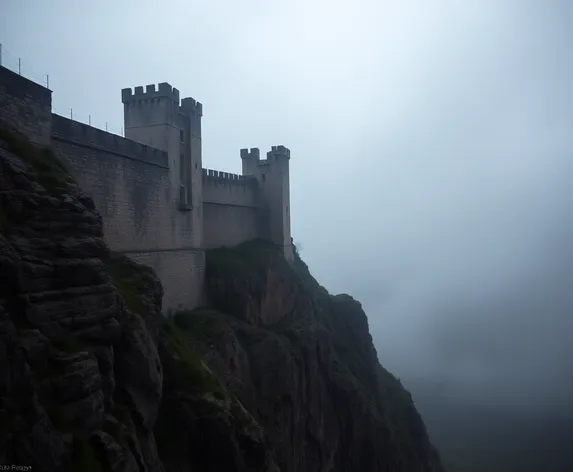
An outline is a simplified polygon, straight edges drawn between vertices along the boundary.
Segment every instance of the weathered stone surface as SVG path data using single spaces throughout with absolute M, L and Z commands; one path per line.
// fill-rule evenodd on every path
M 359 303 L 346 295 L 331 296 L 313 279 L 304 263 L 297 258 L 294 268 L 261 242 L 232 250 L 216 250 L 207 254 L 207 286 L 210 306 L 218 311 L 200 310 L 187 315 L 180 314 L 175 320 L 186 331 L 203 358 L 231 392 L 237 396 L 264 430 L 269 448 L 281 472 L 342 472 L 351 471 L 374 472 L 443 472 L 438 455 L 430 443 L 423 424 L 408 393 L 397 380 L 380 366 L 368 328 L 367 319 Z
M 129 313 L 125 316 L 129 318 L 124 326 L 126 326 L 121 341 L 116 348 L 116 356 L 115 371 L 117 376 L 122 379 L 122 391 L 134 409 L 143 427 L 148 430 L 152 428 L 156 418 L 161 398 L 162 386 L 162 369 L 157 350 L 143 320 L 137 314 Z
M 161 472 L 162 465 L 157 455 L 152 430 L 161 394 L 161 369 L 153 337 L 139 316 L 128 311 L 109 277 L 105 263 L 110 254 L 102 238 L 101 220 L 92 202 L 70 179 L 50 156 L 22 141 L 16 142 L 19 155 L 11 153 L 15 141 L 9 143 L 0 139 L 0 298 L 0 463 L 28 464 L 38 471 L 83 470 L 86 463 L 100 463 L 104 470 Z M 120 444 L 105 430 L 123 431 L 127 440 Z M 40 174 L 35 167 L 38 156 L 46 160 Z M 119 407 L 116 399 L 120 397 L 127 401 Z M 142 419 L 133 423 L 131 417 Z
M 106 471 L 113 472 L 139 472 L 139 468 L 135 459 L 131 453 L 126 454 L 124 449 L 108 434 L 104 432 L 98 431 L 92 434 L 92 439 L 103 456 L 102 461 Z

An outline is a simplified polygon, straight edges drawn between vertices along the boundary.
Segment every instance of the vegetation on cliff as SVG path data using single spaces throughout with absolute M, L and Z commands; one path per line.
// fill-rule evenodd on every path
M 51 151 L 36 148 L 17 135 L 1 131 L 0 142 L 0 463 L 28 464 L 38 471 L 103 471 L 288 472 L 345 471 L 442 472 L 440 462 L 411 399 L 398 380 L 380 366 L 360 304 L 347 295 L 331 295 L 314 279 L 298 255 L 293 265 L 287 263 L 275 246 L 259 240 L 236 248 L 212 250 L 207 253 L 206 304 L 200 309 L 166 318 L 161 314 L 162 287 L 153 271 L 109 250 L 103 240 L 101 219 L 91 200 L 80 190 Z

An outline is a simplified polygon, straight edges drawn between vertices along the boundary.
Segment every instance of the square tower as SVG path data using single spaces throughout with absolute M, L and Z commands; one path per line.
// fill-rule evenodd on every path
M 291 235 L 290 212 L 290 177 L 289 172 L 290 150 L 284 146 L 280 145 L 271 147 L 266 160 L 261 160 L 259 149 L 255 148 L 241 150 L 241 154 L 243 174 L 253 176 L 258 180 L 264 205 L 268 210 L 268 220 L 270 239 L 276 244 L 282 248 L 286 259 L 290 262 L 294 260 Z
M 201 131 L 202 105 L 191 98 L 183 98 L 180 105 L 179 91 L 167 83 L 160 83 L 157 87 L 153 85 L 141 86 L 122 90 L 122 100 L 124 108 L 125 137 L 135 141 L 167 152 L 169 157 L 170 181 L 170 198 L 172 203 L 179 211 L 191 213 L 178 219 L 183 222 L 181 232 L 187 244 L 202 248 L 203 240 L 202 209 L 202 154 Z

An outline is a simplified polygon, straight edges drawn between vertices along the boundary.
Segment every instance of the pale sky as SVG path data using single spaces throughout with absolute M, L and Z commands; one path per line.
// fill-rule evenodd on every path
M 15 66 L 21 56 L 23 71 L 40 79 L 49 74 L 55 112 L 68 116 L 71 107 L 79 119 L 118 130 L 122 125 L 121 88 L 166 81 L 203 104 L 203 167 L 240 173 L 239 149 L 283 144 L 291 149 L 291 207 L 293 236 L 314 275 L 332 292 L 348 292 L 361 301 L 367 313 L 381 362 L 402 379 L 424 376 L 446 380 L 453 391 L 491 401 L 543 406 L 571 401 L 573 352 L 573 188 L 570 183 L 573 172 L 573 2 L 565 0 L 386 0 L 162 1 L 0 0 L 0 40 L 5 64 Z

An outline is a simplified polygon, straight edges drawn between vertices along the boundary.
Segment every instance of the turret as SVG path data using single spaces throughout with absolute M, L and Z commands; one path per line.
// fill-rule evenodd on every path
M 268 209 L 268 229 L 271 240 L 282 248 L 286 257 L 290 262 L 294 258 L 293 254 L 290 223 L 290 193 L 289 172 L 290 150 L 284 146 L 280 145 L 271 147 L 266 160 L 260 160 L 260 153 L 258 148 L 242 149 L 241 154 L 243 175 L 256 177 L 259 182 L 263 206 Z
M 276 159 L 284 159 L 282 158 L 289 160 L 290 158 L 290 150 L 284 146 L 283 145 L 279 145 L 277 146 L 273 146 L 271 147 L 271 151 L 267 152 L 267 158 L 273 157 Z
M 201 209 L 203 204 L 202 155 L 202 139 L 201 122 L 203 114 L 203 108 L 201 103 L 196 101 L 190 96 L 181 100 L 181 105 L 179 109 L 180 125 L 180 148 L 183 172 L 185 179 L 181 181 L 182 195 L 181 203 L 183 209 L 192 210 L 192 230 L 194 234 L 194 244 L 200 248 L 203 244 L 203 213 Z M 185 191 L 186 199 L 182 198 Z
M 260 160 L 260 152 L 258 148 L 252 148 L 250 149 L 241 149 L 240 153 L 242 161 L 242 174 L 245 176 L 251 175 L 253 176 L 257 174 L 257 171 Z

